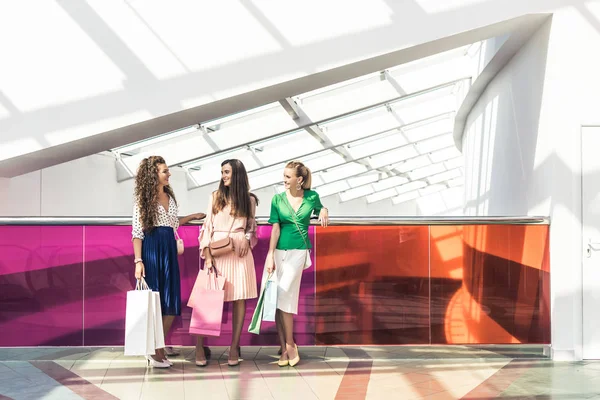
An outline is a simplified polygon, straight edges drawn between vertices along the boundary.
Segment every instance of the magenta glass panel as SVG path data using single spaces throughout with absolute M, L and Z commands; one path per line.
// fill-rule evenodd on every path
M 126 295 L 127 291 L 132 289 L 134 285 L 133 251 L 130 226 L 85 226 L 85 256 L 84 327 L 85 331 L 84 342 L 86 346 L 122 345 L 124 338 Z
M 83 227 L 0 226 L 0 346 L 83 346 Z
M 85 228 L 85 310 L 84 317 L 86 346 L 123 345 L 126 292 L 134 287 L 133 251 L 131 241 L 131 226 L 90 226 Z M 182 316 L 175 319 L 167 342 L 174 345 L 193 345 L 195 339 L 189 335 L 188 330 L 192 310 L 186 305 L 199 269 L 198 226 L 184 226 L 179 229 L 179 233 L 184 241 L 186 248 L 184 254 L 179 258 L 180 268 L 182 303 Z M 296 320 L 296 338 L 299 344 L 308 345 L 314 344 L 314 267 L 304 272 L 301 288 L 299 315 Z M 247 311 L 241 341 L 241 345 L 277 345 L 275 323 L 263 323 L 262 334 L 258 336 L 247 333 L 247 328 L 256 304 L 256 299 L 247 301 Z M 262 226 L 258 228 L 259 242 L 254 251 L 257 279 L 259 285 L 268 248 L 271 226 Z M 226 303 L 223 320 L 222 335 L 218 338 L 208 338 L 207 343 L 211 345 L 229 345 L 231 337 L 231 304 Z M 314 227 L 310 233 L 314 237 Z

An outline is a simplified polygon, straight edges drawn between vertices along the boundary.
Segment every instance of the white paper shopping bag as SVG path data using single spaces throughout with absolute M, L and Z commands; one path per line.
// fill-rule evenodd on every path
M 271 277 L 265 282 L 264 293 L 264 297 L 262 321 L 266 321 L 275 322 L 276 311 L 277 307 L 277 282 L 275 277 Z
M 153 314 L 154 324 L 154 331 L 155 349 L 159 349 L 165 347 L 164 333 L 162 319 L 161 301 L 159 292 L 152 292 L 153 304 L 152 310 Z
M 136 289 L 127 292 L 126 312 L 125 321 L 125 338 L 124 355 L 151 355 L 155 354 L 155 327 L 153 306 L 154 300 L 153 292 L 149 289 L 145 282 L 139 280 L 136 285 Z

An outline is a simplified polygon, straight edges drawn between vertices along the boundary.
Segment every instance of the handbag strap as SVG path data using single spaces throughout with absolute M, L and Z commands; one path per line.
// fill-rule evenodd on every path
M 301 230 L 297 221 L 296 214 L 293 209 L 288 199 L 287 200 L 287 196 L 286 192 L 285 192 L 281 194 L 286 197 L 285 202 L 290 210 L 291 214 L 292 214 L 292 218 L 297 228 L 297 229 L 301 236 L 305 244 L 307 251 L 309 247 L 306 238 L 305 238 L 303 233 Z
M 212 242 L 213 237 L 215 232 L 214 225 L 215 214 L 213 212 L 212 214 L 211 223 L 212 229 L 210 241 Z M 228 238 L 233 228 L 233 226 L 237 218 L 234 216 L 233 215 L 233 220 L 231 224 L 230 228 L 228 232 L 227 236 Z

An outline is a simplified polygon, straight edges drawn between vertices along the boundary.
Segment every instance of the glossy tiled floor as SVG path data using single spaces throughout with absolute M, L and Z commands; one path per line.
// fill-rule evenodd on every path
M 299 366 L 280 368 L 275 364 L 277 348 L 271 347 L 242 347 L 243 362 L 237 367 L 228 367 L 226 363 L 226 348 L 212 347 L 215 359 L 205 369 L 193 365 L 193 348 L 183 348 L 180 356 L 171 358 L 175 365 L 167 370 L 147 368 L 142 358 L 122 356 L 122 348 L 38 348 L 0 349 L 0 399 L 158 399 L 165 400 L 188 399 L 408 399 L 481 399 L 498 397 L 512 399 L 573 399 L 600 398 L 600 362 L 555 363 L 541 356 L 541 349 L 533 347 L 482 348 L 454 346 L 436 347 L 307 347 L 300 349 L 302 360 Z

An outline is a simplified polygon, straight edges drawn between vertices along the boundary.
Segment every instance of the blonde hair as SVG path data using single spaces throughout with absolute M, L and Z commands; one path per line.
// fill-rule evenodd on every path
M 311 170 L 300 161 L 296 160 L 295 161 L 291 161 L 287 164 L 285 168 L 293 169 L 297 177 L 303 177 L 302 185 L 302 189 L 307 190 L 311 190 L 312 180 Z

